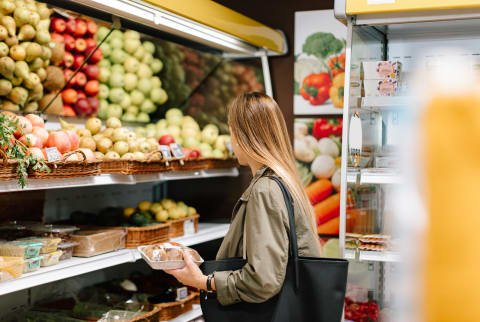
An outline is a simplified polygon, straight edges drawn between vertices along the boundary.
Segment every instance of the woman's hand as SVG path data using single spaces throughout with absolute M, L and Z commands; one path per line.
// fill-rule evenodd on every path
M 205 290 L 206 286 L 207 276 L 203 275 L 200 269 L 193 261 L 192 257 L 188 252 L 184 251 L 183 256 L 186 266 L 181 269 L 169 270 L 165 270 L 165 272 L 172 275 L 180 282 L 185 285 L 191 286 L 200 289 Z

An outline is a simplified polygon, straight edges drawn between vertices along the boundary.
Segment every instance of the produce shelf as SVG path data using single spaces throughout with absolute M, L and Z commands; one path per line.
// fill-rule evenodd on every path
M 346 249 L 344 254 L 344 258 L 348 260 L 368 261 L 383 262 L 400 262 L 400 254 L 396 252 L 388 251 L 357 251 L 350 249 Z
M 347 183 L 349 183 L 356 184 L 357 182 L 358 176 L 360 172 L 358 170 L 349 168 L 348 170 L 347 168 Z
M 393 169 L 386 169 L 370 168 L 368 169 L 362 169 L 360 173 L 360 184 L 398 184 L 403 181 L 401 176 L 398 171 L 396 171 Z
M 355 250 L 349 249 L 345 249 L 344 256 L 345 259 L 350 259 L 352 260 L 356 258 L 356 254 Z
M 115 174 L 102 174 L 98 176 L 92 176 L 68 178 L 48 179 L 30 179 L 24 189 L 19 186 L 17 179 L 0 182 L 0 192 L 7 192 L 31 190 L 56 189 L 63 188 L 70 188 L 88 186 L 110 185 L 119 184 L 129 184 L 131 185 L 139 183 L 189 179 L 221 177 L 237 177 L 239 173 L 237 168 L 230 169 L 213 169 L 193 171 L 176 171 L 160 173 L 131 175 Z
M 195 304 L 193 305 L 193 309 L 173 319 L 168 321 L 169 322 L 189 322 L 194 319 L 196 319 L 203 316 L 203 313 L 200 306 L 201 305 Z
M 24 274 L 20 278 L 0 283 L 0 296 L 21 290 L 87 273 L 122 264 L 136 261 L 142 258 L 136 249 L 123 249 L 118 251 L 86 258 L 74 257 L 71 259 L 63 261 L 56 265 L 42 268 L 35 272 Z M 191 235 L 175 238 L 171 240 L 177 242 L 186 246 L 190 246 L 224 237 L 229 228 L 229 224 L 199 223 L 199 232 Z M 190 320 L 180 320 L 184 322 Z
M 409 97 L 401 96 L 394 97 L 386 96 L 381 97 L 361 97 L 361 107 L 366 110 L 373 111 L 379 111 L 388 109 L 392 109 L 404 107 L 409 104 Z

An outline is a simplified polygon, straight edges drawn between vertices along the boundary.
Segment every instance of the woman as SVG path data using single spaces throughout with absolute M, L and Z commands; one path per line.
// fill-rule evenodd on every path
M 253 303 L 265 302 L 280 292 L 284 281 L 288 259 L 289 249 L 288 233 L 289 227 L 287 210 L 282 192 L 278 184 L 268 177 L 274 175 L 282 179 L 293 197 L 296 231 L 298 243 L 299 256 L 319 257 L 321 253 L 318 239 L 315 232 L 316 228 L 313 210 L 302 186 L 297 172 L 292 149 L 283 116 L 276 102 L 267 95 L 259 93 L 249 93 L 238 96 L 229 107 L 228 116 L 233 150 L 241 165 L 249 166 L 252 172 L 253 179 L 234 208 L 234 215 L 229 231 L 225 237 L 217 255 L 217 260 L 234 257 L 243 257 L 243 238 L 246 238 L 246 253 L 247 263 L 241 270 L 215 272 L 212 277 L 205 276 L 189 257 L 185 255 L 186 267 L 182 269 L 166 271 L 178 279 L 181 283 L 207 291 L 207 279 L 213 290 L 217 292 L 217 298 L 221 305 L 229 305 L 242 301 Z

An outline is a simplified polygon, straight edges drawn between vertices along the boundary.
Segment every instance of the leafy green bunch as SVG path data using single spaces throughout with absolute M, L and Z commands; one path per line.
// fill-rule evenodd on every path
M 45 163 L 31 154 L 28 154 L 27 148 L 15 138 L 14 134 L 17 130 L 18 124 L 18 120 L 7 114 L 0 114 L 0 147 L 5 153 L 8 159 L 17 161 L 17 167 L 16 171 L 20 186 L 24 188 L 27 182 L 28 170 L 31 166 L 32 170 L 43 172 L 49 172 L 51 171 Z

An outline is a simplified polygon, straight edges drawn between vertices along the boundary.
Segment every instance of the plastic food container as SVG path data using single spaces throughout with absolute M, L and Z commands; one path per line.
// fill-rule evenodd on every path
M 38 257 L 29 258 L 24 260 L 23 273 L 27 273 L 32 272 L 38 270 L 41 266 L 41 262 L 43 258 L 43 256 L 36 256 Z
M 41 243 L 25 241 L 13 241 L 11 242 L 7 242 L 0 245 L 0 256 L 12 256 L 16 257 L 29 258 L 36 257 L 40 254 L 40 250 L 44 245 Z
M 382 80 L 363 80 L 364 91 L 365 97 L 391 96 L 397 96 L 398 90 L 398 81 L 391 79 L 386 79 Z
M 4 223 L 0 224 L 0 235 L 2 239 L 9 240 L 14 240 L 27 236 L 28 234 L 26 227 L 26 226 L 14 221 Z
M 49 224 L 43 225 L 35 225 L 30 228 L 36 236 L 45 237 L 56 238 L 60 238 L 64 241 L 68 241 L 71 239 L 71 235 L 80 228 L 73 226 L 53 225 Z
M 44 254 L 51 253 L 56 251 L 59 244 L 62 240 L 59 238 L 52 238 L 44 237 L 46 238 L 38 237 L 29 237 L 31 238 L 27 238 L 21 239 L 21 241 L 25 241 L 38 243 L 42 243 L 42 247 L 40 251 L 40 254 Z
M 72 258 L 73 254 L 73 248 L 79 244 L 76 242 L 63 242 L 58 245 L 58 250 L 62 250 L 62 254 L 59 260 L 61 261 L 64 260 Z
M 183 256 L 184 252 L 190 253 L 193 258 L 194 262 L 198 265 L 202 264 L 204 261 L 196 251 L 190 248 L 172 242 L 170 243 L 165 243 L 154 245 L 140 246 L 138 249 L 143 259 L 149 264 L 151 268 L 158 270 L 162 270 L 179 269 L 185 267 Z
M 398 61 L 363 61 L 362 64 L 363 70 L 364 80 L 381 80 L 386 79 L 399 80 L 402 67 L 402 63 Z
M 58 263 L 63 253 L 61 250 L 59 251 L 57 251 L 50 253 L 42 255 L 43 257 L 41 261 L 41 267 L 50 266 L 54 265 Z
M 84 257 L 89 257 L 125 248 L 125 244 L 126 230 L 118 230 L 104 230 L 82 231 L 77 233 L 70 238 L 79 244 L 73 248 L 73 256 Z
M 24 267 L 24 260 L 22 257 L 18 257 L 0 256 L 0 282 L 6 281 L 20 277 L 23 273 Z

